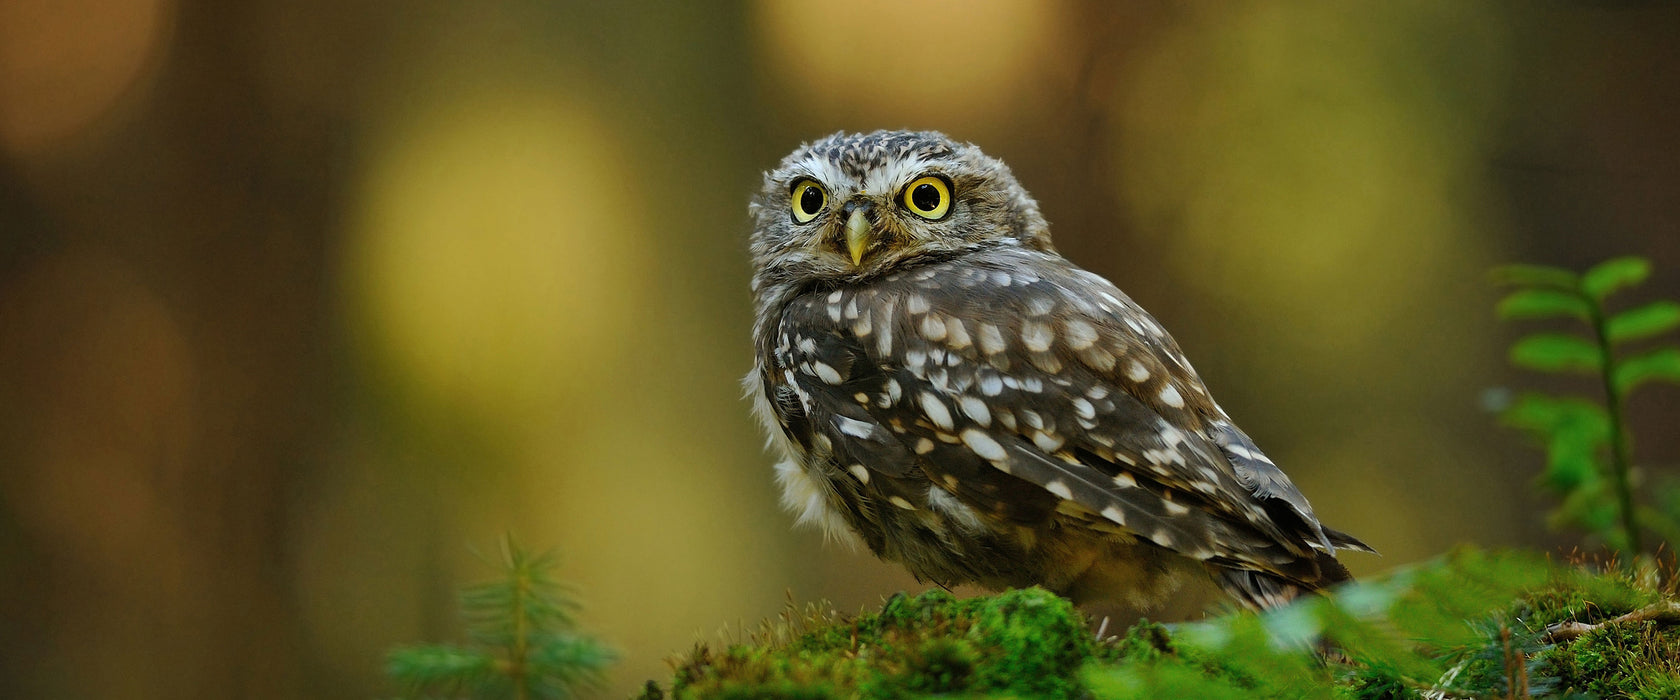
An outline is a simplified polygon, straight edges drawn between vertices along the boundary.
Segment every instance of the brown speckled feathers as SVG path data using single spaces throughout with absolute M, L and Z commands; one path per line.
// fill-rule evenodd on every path
M 798 150 L 771 174 L 752 209 L 759 224 L 754 236 L 757 368 L 747 379 L 773 439 L 788 459 L 777 468 L 790 507 L 839 536 L 855 533 L 879 556 L 904 563 L 916 575 L 948 585 L 972 581 L 994 587 L 1040 584 L 1077 597 L 1150 603 L 1171 592 L 1187 569 L 1205 568 L 1223 588 L 1250 607 L 1272 607 L 1348 576 L 1331 552 L 1338 548 L 1369 549 L 1355 539 L 1321 526 L 1304 496 L 1220 409 L 1164 328 L 1112 284 L 1056 255 L 1036 206 L 1000 162 L 934 133 L 879 132 L 867 135 L 838 134 Z M 789 217 L 788 207 L 811 207 L 821 187 L 822 210 Z

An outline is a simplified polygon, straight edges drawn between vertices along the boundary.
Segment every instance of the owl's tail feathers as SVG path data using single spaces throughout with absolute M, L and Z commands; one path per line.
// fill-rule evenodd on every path
M 1350 550 L 1381 555 L 1376 550 L 1351 535 L 1325 526 L 1323 530 L 1330 543 L 1338 550 Z
M 1261 611 L 1283 607 L 1302 595 L 1314 590 L 1300 584 L 1268 573 L 1252 570 L 1210 566 L 1210 571 L 1219 587 L 1239 603 L 1252 610 Z
M 1316 593 L 1330 587 L 1354 580 L 1347 568 L 1336 559 L 1334 550 L 1347 550 L 1378 554 L 1373 548 L 1351 535 L 1328 527 L 1323 527 L 1321 531 L 1334 549 L 1328 552 L 1312 549 L 1312 559 L 1301 558 L 1286 567 L 1283 572 L 1271 572 L 1212 563 L 1208 562 L 1207 567 L 1216 583 L 1230 596 L 1246 607 L 1256 610 L 1265 610 L 1283 607 L 1304 594 Z
M 1354 580 L 1347 569 L 1329 553 L 1315 551 L 1311 568 L 1316 569 L 1316 575 L 1296 577 L 1251 569 L 1237 568 L 1210 564 L 1208 567 L 1216 583 L 1229 595 L 1241 604 L 1253 610 L 1262 611 L 1285 606 L 1303 595 L 1317 593 L 1327 588 Z M 1333 542 L 1340 533 L 1330 534 Z M 1361 551 L 1370 551 L 1361 544 Z

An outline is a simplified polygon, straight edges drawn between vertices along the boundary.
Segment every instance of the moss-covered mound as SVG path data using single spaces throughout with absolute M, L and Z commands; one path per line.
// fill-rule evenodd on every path
M 893 698 L 960 693 L 989 694 L 1041 698 L 1069 698 L 1080 696 L 1079 668 L 1091 658 L 1096 645 L 1085 618 L 1065 600 L 1035 587 L 961 601 L 942 591 L 930 591 L 914 597 L 898 594 L 887 601 L 880 612 L 828 623 L 783 644 L 734 645 L 718 652 L 703 644 L 678 666 L 672 690 L 678 698 Z
M 1043 698 L 1330 698 L 1355 699 L 1529 697 L 1680 698 L 1680 604 L 1658 574 L 1557 566 L 1531 554 L 1468 551 L 1264 615 L 1241 613 L 1171 626 L 1142 622 L 1118 638 L 1095 640 L 1093 623 L 1066 602 L 1040 589 L 1026 589 L 959 601 L 943 591 L 890 598 L 879 612 L 851 618 L 822 614 L 799 626 L 787 615 L 753 642 L 716 649 L 702 644 L 678 664 L 668 688 L 650 682 L 642 698 L 648 698 L 854 698 L 992 697 Z

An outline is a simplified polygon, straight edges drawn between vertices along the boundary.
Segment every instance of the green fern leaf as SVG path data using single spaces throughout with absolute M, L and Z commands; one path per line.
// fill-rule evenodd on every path
M 1546 471 L 1542 474 L 1541 483 L 1558 493 L 1565 493 L 1600 477 L 1600 456 L 1609 443 L 1610 435 L 1609 418 L 1604 408 L 1594 402 L 1572 397 L 1555 397 L 1531 392 L 1522 396 L 1500 415 L 1502 422 L 1509 426 L 1524 430 L 1537 437 L 1545 444 L 1548 458 Z
M 1499 316 L 1504 319 L 1522 319 L 1570 317 L 1586 320 L 1590 318 L 1591 308 L 1586 300 L 1574 292 L 1547 288 L 1530 288 L 1517 291 L 1504 298 L 1496 307 Z
M 1555 373 L 1568 372 L 1596 373 L 1601 370 L 1604 360 L 1603 353 L 1597 345 L 1581 337 L 1563 334 L 1535 334 L 1521 339 L 1512 346 L 1509 355 L 1512 364 L 1534 370 Z
M 1547 448 L 1547 467 L 1541 478 L 1542 483 L 1556 492 L 1566 493 L 1597 480 L 1601 469 L 1598 450 L 1608 435 L 1593 435 L 1586 431 L 1572 431 L 1553 434 Z
M 1580 282 L 1580 290 L 1594 299 L 1601 301 L 1620 289 L 1640 284 L 1649 276 L 1651 269 L 1649 261 L 1638 257 L 1623 257 L 1609 260 L 1595 266 L 1582 275 Z
M 1625 396 L 1642 384 L 1653 381 L 1659 381 L 1680 384 L 1680 348 L 1670 347 L 1663 347 L 1624 359 L 1619 362 L 1613 379 L 1619 392 Z
M 1606 327 L 1606 333 L 1612 344 L 1652 337 L 1680 327 L 1680 303 L 1666 300 L 1661 300 L 1621 312 L 1608 319 Z
M 1590 426 L 1604 435 L 1608 433 L 1608 419 L 1604 408 L 1595 402 L 1573 397 L 1555 397 L 1540 393 L 1521 394 L 1500 416 L 1502 422 L 1509 426 L 1545 435 L 1578 426 Z

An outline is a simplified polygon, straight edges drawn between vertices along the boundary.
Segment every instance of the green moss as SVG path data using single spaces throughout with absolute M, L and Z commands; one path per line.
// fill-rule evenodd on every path
M 1082 692 L 1076 673 L 1095 648 L 1086 617 L 1056 595 L 1034 588 L 958 601 L 945 591 L 931 591 L 917 596 L 895 595 L 876 613 L 820 626 L 781 644 L 737 644 L 718 652 L 703 644 L 678 666 L 672 692 L 675 697 L 784 698 L 820 698 L 835 697 L 896 698 L 954 694 L 1070 698 Z
M 1166 655 L 1171 655 L 1175 653 L 1170 633 L 1164 625 L 1143 619 L 1128 630 L 1125 636 L 1114 644 L 1105 646 L 1106 653 L 1098 653 L 1098 660 L 1117 661 L 1127 659 L 1145 662 L 1155 661 Z
M 1344 680 L 1344 690 L 1338 696 L 1352 700 L 1422 700 L 1423 696 L 1406 684 L 1399 670 L 1390 666 L 1378 663 L 1357 668 Z
M 1094 640 L 1084 615 L 1079 613 L 1065 600 L 1039 589 L 1012 591 L 986 600 L 969 635 L 983 648 L 997 653 L 992 662 L 978 669 L 976 688 L 1047 698 L 1072 697 L 1079 687 L 1074 677 L 1079 667 L 1090 655 Z
M 1618 570 L 1590 574 L 1582 570 L 1572 570 L 1570 575 L 1553 581 L 1551 585 L 1530 592 L 1518 599 L 1507 611 L 1507 618 L 1518 621 L 1529 630 L 1540 631 L 1554 624 L 1569 621 L 1596 623 L 1657 602 L 1661 597 L 1658 591 L 1642 585 Z
M 1560 692 L 1584 692 L 1607 698 L 1680 698 L 1680 628 L 1645 622 L 1602 626 L 1566 644 L 1562 644 L 1540 653 L 1538 673 Z
M 1563 620 L 1597 624 L 1664 599 L 1653 577 L 1559 567 L 1527 554 L 1465 551 L 1356 587 L 1265 614 L 1237 613 L 1174 626 L 1141 621 L 1116 640 L 1095 642 L 1093 622 L 1057 596 L 1036 588 L 959 600 L 944 591 L 892 596 L 878 612 L 847 618 L 827 612 L 784 615 L 752 635 L 752 642 L 724 647 L 698 646 L 677 668 L 670 691 L 674 698 L 1090 698 L 1101 700 L 1160 697 L 1415 700 L 1438 688 L 1456 697 L 1508 697 L 1510 685 L 1525 685 L 1532 697 L 1680 698 L 1680 626 L 1664 622 L 1613 624 L 1557 645 L 1545 641 L 1547 626 Z M 643 699 L 665 696 L 652 684 Z

